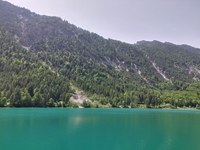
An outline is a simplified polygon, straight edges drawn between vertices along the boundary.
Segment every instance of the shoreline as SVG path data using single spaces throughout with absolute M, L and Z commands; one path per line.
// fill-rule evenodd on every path
M 153 108 L 155 107 L 149 108 L 142 107 L 128 108 L 124 108 L 108 107 L 97 107 L 99 108 L 93 107 L 87 108 L 81 107 L 83 108 L 64 107 L 0 107 L 0 109 L 81 109 L 79 110 L 84 109 L 125 109 L 129 110 L 127 109 L 132 110 L 136 109 L 147 110 L 190 110 L 188 111 L 200 110 L 200 109 L 194 108 L 188 108 L 190 107 L 184 108 L 180 107 L 176 108 L 155 108 L 157 107 Z

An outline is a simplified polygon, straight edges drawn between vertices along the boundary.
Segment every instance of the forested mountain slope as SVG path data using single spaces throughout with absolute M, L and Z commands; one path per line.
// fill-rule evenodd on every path
M 145 104 L 149 106 L 159 106 L 162 104 L 168 104 L 174 105 L 198 107 L 200 96 L 199 92 L 200 88 L 200 49 L 185 45 L 177 45 L 170 43 L 163 43 L 156 41 L 151 42 L 143 41 L 133 44 L 124 43 L 119 41 L 104 38 L 98 35 L 79 28 L 57 17 L 40 16 L 25 9 L 17 7 L 7 2 L 0 0 L 0 51 L 1 69 L 0 76 L 1 106 L 36 106 L 40 107 L 45 106 L 71 106 L 69 99 L 74 92 L 72 86 L 82 89 L 91 100 L 83 104 L 88 107 L 92 106 L 97 107 L 108 105 L 114 107 L 126 107 L 130 106 L 135 107 L 139 104 Z

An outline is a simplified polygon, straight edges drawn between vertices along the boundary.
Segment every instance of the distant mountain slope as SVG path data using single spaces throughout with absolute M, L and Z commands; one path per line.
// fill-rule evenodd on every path
M 163 43 L 155 41 L 151 42 L 139 42 L 137 47 L 144 51 L 145 55 L 151 60 L 153 66 L 153 64 L 158 67 L 161 72 L 163 73 L 165 80 L 169 80 L 173 82 L 177 81 L 190 82 L 197 80 L 199 81 L 200 77 L 200 72 L 199 68 L 200 60 L 200 50 L 191 47 L 185 46 L 179 46 L 169 43 Z
M 25 90 L 29 97 L 29 105 L 34 106 L 57 106 L 63 104 L 66 106 L 71 106 L 69 99 L 73 92 L 70 87 L 70 84 L 84 90 L 86 95 L 93 100 L 93 106 L 97 106 L 109 104 L 114 107 L 123 106 L 123 107 L 133 105 L 146 103 L 152 105 L 153 100 L 160 103 L 165 103 L 166 96 L 171 98 L 166 103 L 171 103 L 178 98 L 168 93 L 175 93 L 182 98 L 188 95 L 190 99 L 195 101 L 195 108 L 198 103 L 198 92 L 200 77 L 200 49 L 185 45 L 177 45 L 170 43 L 163 43 L 156 41 L 151 42 L 143 41 L 134 44 L 130 44 L 110 39 L 105 39 L 98 35 L 79 28 L 57 17 L 51 17 L 38 15 L 26 9 L 15 6 L 7 2 L 0 0 L 0 21 L 1 45 L 6 45 L 0 47 L 2 63 L 3 66 L 6 61 L 6 67 L 12 69 L 1 69 L 1 82 L 6 81 L 1 86 L 3 106 L 25 106 L 20 100 L 11 104 L 14 98 L 10 95 L 16 94 L 16 90 L 11 89 L 16 87 L 21 100 Z M 36 93 L 40 95 L 41 103 L 36 105 L 34 99 Z M 19 86 L 12 84 L 7 88 L 9 83 L 14 81 L 18 82 Z M 27 81 L 23 85 L 23 76 Z M 12 42 L 10 43 L 6 38 L 10 38 Z

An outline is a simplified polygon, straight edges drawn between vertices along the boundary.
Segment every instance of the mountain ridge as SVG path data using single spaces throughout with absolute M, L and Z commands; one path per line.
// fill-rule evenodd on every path
M 199 95 L 198 95 L 200 76 L 200 49 L 185 45 L 177 45 L 169 42 L 149 41 L 140 41 L 135 44 L 131 44 L 111 39 L 106 39 L 96 34 L 77 27 L 57 17 L 51 17 L 38 15 L 26 9 L 15 6 L 7 2 L 0 1 L 0 22 L 1 40 L 7 48 L 1 47 L 2 54 L 1 61 L 7 68 L 14 67 L 17 60 L 18 66 L 27 70 L 21 73 L 25 76 L 31 72 L 36 72 L 32 74 L 44 79 L 39 81 L 31 76 L 27 76 L 27 79 L 31 79 L 32 83 L 22 84 L 22 80 L 18 81 L 18 85 L 9 86 L 5 84 L 0 89 L 2 99 L 6 100 L 2 106 L 22 106 L 21 101 L 14 98 L 17 95 L 21 97 L 25 92 L 30 106 L 66 106 L 78 106 L 69 100 L 73 93 L 73 89 L 69 87 L 71 83 L 82 90 L 92 100 L 84 103 L 85 106 L 92 105 L 92 107 L 110 105 L 113 107 L 125 107 L 136 106 L 139 104 L 145 104 L 152 107 L 157 107 L 161 104 L 166 104 L 170 103 L 172 106 L 177 105 L 176 101 L 180 99 L 189 106 L 191 101 L 195 101 L 192 107 L 197 107 L 199 103 Z M 61 90 L 57 84 L 65 81 L 68 85 L 62 85 L 65 90 Z M 34 68 L 28 69 L 23 64 L 31 65 L 39 67 L 35 70 Z M 19 71 L 12 74 L 15 74 L 13 82 L 19 78 Z M 56 81 L 49 81 L 53 75 Z M 2 74 L 7 74 L 7 70 L 2 70 Z M 44 81 L 48 74 L 53 74 L 47 77 L 48 82 Z M 11 39 L 11 45 L 5 38 Z M 48 90 L 44 90 L 42 84 L 44 84 Z M 44 73 L 41 73 L 39 68 L 43 68 Z M 34 99 L 38 99 L 38 103 L 34 103 Z M 54 88 L 47 86 L 51 84 Z M 17 101 L 12 103 L 13 99 Z M 40 103 L 39 97 L 42 99 Z

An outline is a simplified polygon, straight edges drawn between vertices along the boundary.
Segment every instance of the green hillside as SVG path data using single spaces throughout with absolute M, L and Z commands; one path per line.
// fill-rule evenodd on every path
M 142 41 L 135 44 L 130 44 L 110 39 L 106 39 L 96 34 L 77 27 L 57 17 L 40 16 L 25 9 L 17 7 L 9 3 L 0 0 L 0 107 L 76 107 L 80 106 L 87 107 L 169 107 L 173 108 L 180 107 L 190 107 L 199 108 L 200 102 L 200 49 L 185 45 L 177 45 L 170 43 L 164 43 L 156 41 Z M 76 94 L 77 90 L 81 91 L 89 99 L 80 104 L 77 104 L 69 99 Z

